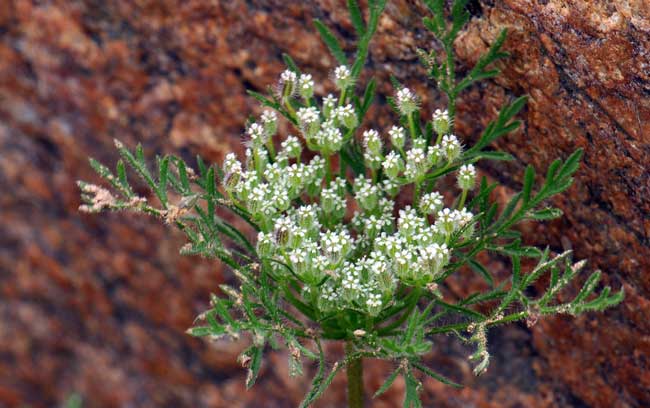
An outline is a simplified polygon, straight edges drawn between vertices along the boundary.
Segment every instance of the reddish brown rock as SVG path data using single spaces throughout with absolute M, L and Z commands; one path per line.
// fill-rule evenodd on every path
M 85 396 L 87 406 L 261 406 L 296 406 L 308 381 L 288 379 L 284 355 L 272 353 L 257 388 L 244 393 L 243 376 L 234 359 L 245 343 L 206 343 L 188 338 L 183 332 L 207 303 L 208 293 L 227 277 L 218 263 L 176 256 L 183 239 L 152 220 L 125 214 L 86 216 L 76 212 L 79 202 L 75 179 L 94 179 L 85 159 L 90 155 L 109 163 L 117 159 L 111 142 L 116 136 L 131 146 L 140 140 L 149 154 L 175 152 L 190 160 L 197 152 L 210 161 L 220 161 L 226 150 L 242 151 L 239 136 L 247 116 L 260 110 L 244 89 L 264 90 L 283 69 L 281 52 L 290 53 L 301 66 L 329 89 L 328 74 L 334 63 L 310 25 L 315 16 L 333 26 L 350 52 L 353 32 L 341 0 L 290 2 L 273 0 L 235 1 L 51 1 L 11 0 L 0 9 L 0 302 L 0 406 L 53 406 L 75 391 Z M 512 53 L 500 78 L 471 88 L 460 98 L 458 134 L 474 140 L 503 103 L 520 94 L 530 94 L 523 130 L 498 142 L 496 146 L 515 155 L 516 163 L 484 165 L 483 170 L 512 189 L 519 187 L 524 164 L 532 163 L 541 174 L 554 158 L 567 156 L 578 147 L 585 148 L 585 158 L 574 187 L 554 202 L 567 214 L 563 220 L 541 226 L 526 226 L 531 242 L 558 250 L 570 246 L 594 268 L 603 269 L 608 284 L 627 288 L 626 303 L 605 313 L 543 320 L 531 330 L 517 325 L 495 331 L 490 339 L 494 360 L 487 374 L 474 380 L 466 358 L 468 351 L 449 338 L 438 338 L 431 363 L 469 386 L 459 392 L 428 381 L 422 391 L 427 405 L 454 407 L 650 406 L 650 327 L 647 319 L 650 309 L 650 9 L 644 0 L 617 1 L 557 0 L 470 1 L 474 18 L 455 45 L 465 67 L 470 66 L 504 26 L 510 30 L 507 48 Z M 401 0 L 391 0 L 381 20 L 368 65 L 383 95 L 392 92 L 387 77 L 392 73 L 421 94 L 426 115 L 444 100 L 425 78 L 413 51 L 432 44 L 430 35 L 419 24 L 424 6 Z M 370 362 L 365 382 L 372 390 L 380 385 L 388 364 Z M 342 406 L 345 379 L 340 376 L 320 406 Z M 372 406 L 397 406 L 403 393 L 402 382 Z M 393 119 L 384 104 L 372 110 L 372 124 L 383 128 Z M 458 294 L 479 284 L 462 275 L 450 283 L 450 293 Z M 489 264 L 503 270 L 497 259 Z

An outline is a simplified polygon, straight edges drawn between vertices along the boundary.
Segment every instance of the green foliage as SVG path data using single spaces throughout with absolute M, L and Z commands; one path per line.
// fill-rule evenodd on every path
M 219 259 L 230 268 L 238 281 L 237 287 L 222 285 L 187 334 L 209 338 L 250 336 L 252 343 L 238 358 L 247 371 L 246 387 L 255 385 L 267 346 L 288 348 L 290 376 L 304 375 L 303 360 L 310 360 L 318 367 L 301 407 L 307 407 L 322 395 L 340 370 L 356 365 L 363 357 L 393 360 L 397 366 L 374 396 L 382 395 L 400 375 L 406 383 L 404 407 L 420 407 L 421 375 L 455 387 L 461 386 L 425 365 L 422 358 L 435 346 L 435 334 L 453 334 L 476 349 L 469 357 L 475 364 L 474 373 L 482 374 L 490 362 L 486 331 L 493 326 L 521 320 L 533 323 L 543 315 L 604 310 L 622 301 L 623 291 L 612 293 L 608 285 L 596 294 L 601 274 L 592 273 L 572 300 L 557 301 L 560 290 L 573 286 L 585 262 L 572 263 L 570 251 L 552 257 L 551 251 L 525 245 L 517 225 L 525 220 L 544 221 L 562 216 L 562 210 L 546 206 L 549 199 L 570 187 L 583 151 L 578 150 L 566 159 L 553 161 L 542 180 L 531 165 L 525 169 L 522 187 L 500 211 L 491 196 L 497 185 L 483 177 L 477 184 L 474 164 L 482 160 L 514 160 L 509 153 L 488 150 L 496 139 L 518 129 L 521 123 L 516 117 L 527 103 L 525 95 L 504 106 L 471 147 L 465 149 L 453 133 L 456 96 L 473 83 L 499 74 L 493 63 L 507 56 L 502 50 L 506 35 L 505 29 L 464 78 L 457 79 L 452 44 L 469 18 L 465 0 L 455 0 L 447 16 L 443 0 L 424 1 L 433 14 L 422 21 L 442 44 L 443 56 L 421 50 L 417 52 L 426 69 L 448 99 L 447 111 L 435 110 L 431 120 L 422 122 L 417 96 L 391 77 L 396 94 L 386 98 L 398 117 L 387 145 L 376 130 L 359 130 L 375 98 L 376 82 L 371 78 L 364 88 L 358 81 L 386 1 L 370 0 L 366 19 L 356 0 L 346 2 L 359 41 L 352 60 L 334 33 L 320 21 L 313 21 L 326 46 L 341 66 L 333 73 L 339 97 L 315 98 L 312 81 L 287 54 L 283 58 L 288 68 L 282 75 L 277 93 L 248 93 L 268 109 L 259 121 L 248 124 L 249 148 L 244 164 L 229 154 L 222 166 L 208 165 L 199 157 L 194 168 L 172 154 L 155 158 L 155 170 L 149 167 L 140 144 L 133 151 L 116 141 L 120 157 L 114 172 L 91 158 L 90 165 L 110 185 L 110 189 L 80 181 L 84 211 L 129 210 L 151 214 L 184 231 L 188 241 L 180 253 Z M 450 300 L 444 290 L 447 278 L 467 266 L 489 286 L 489 290 Z M 500 282 L 477 258 L 487 252 L 510 258 L 511 278 Z M 347 355 L 330 367 L 322 347 L 322 341 L 346 341 Z M 298 131 L 302 139 L 286 137 L 278 152 L 275 140 L 278 114 Z M 458 187 L 451 202 L 435 190 L 440 179 L 455 175 Z M 399 206 L 393 198 L 408 188 L 414 196 L 407 207 Z M 152 192 L 148 197 L 139 197 L 131 183 L 134 176 Z M 549 276 L 546 290 L 536 297 L 530 295 L 529 287 L 542 288 L 542 276 Z M 535 259 L 538 265 L 528 272 L 521 266 L 524 258 Z M 353 200 L 359 210 L 352 219 L 345 211 Z M 233 216 L 242 221 L 234 226 L 225 220 Z M 313 155 L 302 154 L 304 145 Z M 315 156 L 308 164 L 300 159 Z

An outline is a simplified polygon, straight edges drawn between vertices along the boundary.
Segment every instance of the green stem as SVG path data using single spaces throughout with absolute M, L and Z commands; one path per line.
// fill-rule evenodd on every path
M 408 115 L 408 121 L 411 138 L 413 140 L 417 138 L 416 133 L 415 125 L 413 117 L 413 113 L 412 113 Z
M 464 189 L 463 189 L 461 194 L 460 201 L 459 201 L 457 209 L 461 209 L 464 207 L 467 196 L 468 190 Z
M 453 133 L 453 127 L 455 115 L 456 107 L 456 93 L 455 64 L 453 50 L 453 44 L 449 44 L 445 46 L 446 50 L 447 62 L 447 70 L 446 74 L 447 78 L 447 86 L 448 90 L 447 94 L 448 98 L 448 115 L 450 122 L 449 130 L 448 132 L 449 134 Z
M 338 106 L 342 106 L 345 104 L 346 98 L 346 94 L 347 88 L 343 88 L 345 89 L 342 89 L 339 100 Z
M 270 160 L 273 162 L 275 159 L 276 153 L 275 148 L 272 137 L 271 137 L 267 143 L 267 145 L 266 146 L 269 153 Z
M 290 101 L 287 99 L 286 98 L 284 105 L 290 116 L 291 117 L 295 120 L 297 120 L 296 112 L 295 111 L 291 105 Z
M 356 357 L 348 360 L 347 368 L 348 388 L 348 408 L 363 408 L 364 393 L 363 386 L 363 374 L 362 357 Z M 353 353 L 354 348 L 351 342 L 347 342 L 346 345 L 346 355 L 349 356 Z
M 413 198 L 413 202 L 412 204 L 413 208 L 417 208 L 418 205 L 421 192 L 421 182 L 416 180 L 415 184 Z
M 329 185 L 332 180 L 332 176 L 331 159 L 331 155 L 327 154 L 329 155 L 325 155 L 326 167 L 326 181 L 328 185 Z
M 440 145 L 441 141 L 442 141 L 443 133 L 438 133 L 438 134 L 435 145 Z

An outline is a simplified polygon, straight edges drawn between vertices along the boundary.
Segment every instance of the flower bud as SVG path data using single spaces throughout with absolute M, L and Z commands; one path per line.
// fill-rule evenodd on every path
M 457 183 L 459 188 L 463 190 L 470 190 L 474 188 L 476 183 L 476 172 L 475 167 L 471 164 L 461 166 L 458 172 L 457 179 Z
M 432 116 L 433 127 L 436 133 L 440 135 L 446 134 L 450 130 L 451 124 L 447 110 L 441 111 L 440 109 L 436 109 Z

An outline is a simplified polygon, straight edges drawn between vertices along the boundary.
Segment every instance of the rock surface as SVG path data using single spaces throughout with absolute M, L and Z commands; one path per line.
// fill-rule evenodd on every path
M 87 407 L 134 406 L 252 407 L 297 406 L 308 380 L 288 379 L 285 355 L 271 354 L 257 387 L 244 393 L 243 374 L 234 359 L 245 343 L 206 343 L 184 335 L 195 315 L 206 307 L 209 292 L 228 276 L 217 263 L 177 256 L 182 237 L 149 219 L 125 214 L 86 216 L 78 213 L 77 179 L 94 179 L 85 159 L 90 155 L 110 164 L 116 160 L 113 137 L 132 145 L 141 141 L 149 154 L 175 152 L 190 160 L 198 152 L 209 161 L 220 161 L 227 150 L 243 151 L 239 136 L 246 117 L 261 110 L 244 89 L 264 90 L 283 69 L 281 52 L 290 53 L 303 69 L 325 83 L 334 63 L 310 25 L 313 17 L 324 19 L 352 47 L 352 30 L 342 0 L 291 2 L 277 0 L 51 1 L 11 0 L 0 8 L 0 367 L 0 406 L 55 406 L 76 391 L 85 397 Z M 490 340 L 494 359 L 488 374 L 474 380 L 463 349 L 451 339 L 439 338 L 431 362 L 469 386 L 459 392 L 427 381 L 423 393 L 427 406 L 526 407 L 641 407 L 650 405 L 650 135 L 650 8 L 645 0 L 612 1 L 562 0 L 469 1 L 474 18 L 455 45 L 464 66 L 470 66 L 504 26 L 510 31 L 506 47 L 511 53 L 500 78 L 468 89 L 461 98 L 457 131 L 465 140 L 474 140 L 501 104 L 522 93 L 531 97 L 522 115 L 524 129 L 499 141 L 497 146 L 515 155 L 517 162 L 484 166 L 481 170 L 515 189 L 520 185 L 524 166 L 530 162 L 541 174 L 555 157 L 565 157 L 580 146 L 586 151 L 575 185 L 554 203 L 567 214 L 561 221 L 527 228 L 532 242 L 559 250 L 570 247 L 593 268 L 603 269 L 608 284 L 626 289 L 626 303 L 605 313 L 543 320 L 531 329 L 516 325 L 494 331 Z M 433 44 L 419 21 L 424 10 L 419 1 L 390 0 L 371 51 L 368 74 L 378 77 L 380 94 L 391 94 L 387 74 L 393 74 L 423 97 L 423 111 L 428 114 L 444 102 L 417 63 L 415 49 Z M 345 380 L 342 376 L 319 406 L 342 406 Z M 374 390 L 382 383 L 386 365 L 368 363 L 366 384 Z M 400 382 L 372 406 L 390 407 L 399 405 L 404 385 Z M 371 124 L 383 129 L 392 119 L 384 103 L 372 111 Z M 460 278 L 451 283 L 460 293 L 476 283 Z

